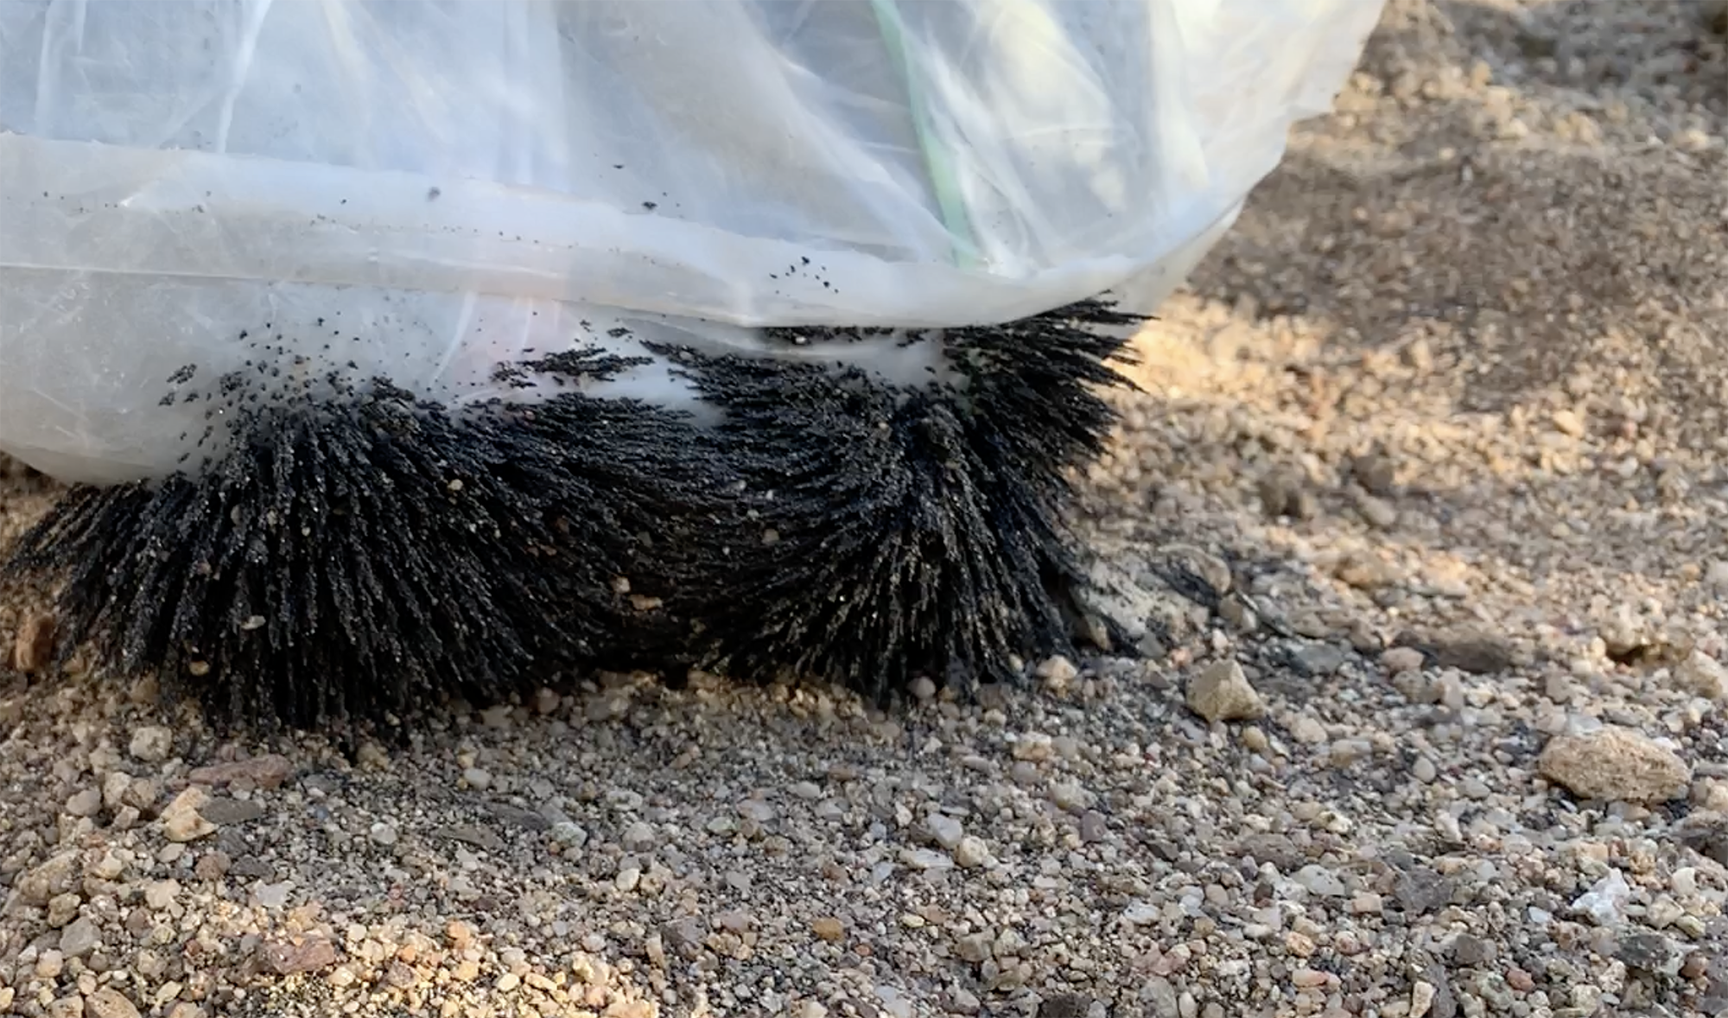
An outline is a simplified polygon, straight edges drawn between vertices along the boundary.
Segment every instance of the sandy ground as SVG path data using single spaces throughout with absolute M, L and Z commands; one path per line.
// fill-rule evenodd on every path
M 1395 1 L 1335 116 L 1306 126 L 1238 226 L 1147 333 L 1121 439 L 1087 494 L 1090 535 L 1138 588 L 1150 658 L 1043 662 L 1037 689 L 974 708 L 937 702 L 885 719 L 840 696 L 705 684 L 677 693 L 632 678 L 451 722 L 400 755 L 365 747 L 356 766 L 317 740 L 220 745 L 189 716 L 158 711 L 147 687 L 82 673 L 34 685 L 0 674 L 0 1014 L 107 1017 L 244 1015 L 1003 1015 L 1180 1017 L 1728 1014 L 1728 675 L 1721 593 L 1728 584 L 1728 361 L 1728 62 L 1698 3 Z M 45 504 L 40 481 L 0 476 L 1 541 Z M 31 605 L 0 603 L 0 638 L 25 629 Z

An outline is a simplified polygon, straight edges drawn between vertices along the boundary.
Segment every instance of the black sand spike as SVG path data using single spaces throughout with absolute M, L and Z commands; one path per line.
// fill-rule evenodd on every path
M 921 673 L 971 691 L 980 680 L 1012 681 L 1010 658 L 1069 649 L 1068 597 L 1084 580 L 1064 518 L 1070 494 L 1064 473 L 1097 455 L 1114 418 L 1094 387 L 1125 384 L 1111 366 L 1124 341 L 1105 332 L 1139 320 L 1088 302 L 1018 322 L 905 340 L 939 344 L 953 372 L 941 383 L 893 384 L 863 369 L 662 349 L 722 416 L 715 427 L 645 402 L 580 395 L 573 386 L 548 399 L 448 408 L 415 399 L 385 380 L 318 387 L 228 375 L 211 404 L 235 415 L 226 446 L 207 467 L 151 484 L 75 488 L 14 547 L 7 570 L 58 576 L 60 613 L 72 641 L 89 641 L 100 659 L 130 671 L 158 669 L 171 689 L 197 696 L 218 720 L 319 727 L 420 714 L 447 696 L 490 703 L 582 666 L 661 667 L 674 679 L 689 664 L 723 662 L 734 678 L 765 678 L 789 668 L 886 700 Z M 606 377 L 630 362 L 589 351 L 504 367 L 499 379 Z M 794 330 L 813 346 L 862 337 L 839 330 Z
M 863 375 L 777 361 L 680 359 L 727 418 L 713 438 L 745 487 L 736 516 L 747 519 L 743 534 L 725 540 L 746 550 L 724 588 L 689 591 L 678 611 L 708 621 L 717 657 L 730 661 L 730 673 L 766 677 L 785 667 L 838 682 L 882 702 L 920 673 L 973 690 L 980 681 L 1010 681 L 1011 656 L 1071 651 L 1069 597 L 1084 581 L 1064 516 L 1070 494 L 1065 473 L 1099 453 L 1114 416 L 1094 387 L 1127 384 L 1111 366 L 1126 341 L 1099 330 L 1133 324 L 1137 319 L 1091 301 L 1010 326 L 946 331 L 939 340 L 960 376 L 951 383 L 907 391 Z

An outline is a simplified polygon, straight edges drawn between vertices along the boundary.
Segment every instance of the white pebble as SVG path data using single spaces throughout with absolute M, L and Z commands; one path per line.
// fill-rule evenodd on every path
M 759 823 L 765 823 L 773 819 L 775 812 L 773 806 L 767 802 L 760 799 L 751 798 L 743 800 L 737 804 L 737 810 L 741 816 Z
M 1052 692 L 1061 693 L 1067 690 L 1078 673 L 1074 664 L 1065 656 L 1057 655 L 1049 658 L 1040 663 L 1035 670 L 1035 674 Z
M 180 890 L 180 886 L 175 880 L 162 880 L 150 884 L 145 891 L 145 901 L 150 908 L 158 910 L 165 909 L 172 905 Z
M 581 849 L 588 839 L 588 833 L 579 825 L 572 821 L 565 820 L 553 825 L 550 831 L 552 839 L 561 846 Z
M 1025 733 L 1015 742 L 1012 752 L 1014 758 L 1021 761 L 1038 762 L 1049 760 L 1053 754 L 1052 740 L 1049 736 L 1041 733 Z
M 1326 742 L 1329 737 L 1325 725 L 1313 717 L 1306 715 L 1301 715 L 1290 726 L 1290 734 L 1297 742 L 1312 745 Z
M 928 870 L 945 869 L 953 866 L 953 860 L 945 853 L 929 849 L 920 848 L 904 852 L 901 857 L 902 861 L 911 868 L 917 870 Z
M 1063 782 L 1057 781 L 1050 784 L 1050 796 L 1053 803 L 1063 810 L 1070 812 L 1082 812 L 1096 803 L 1096 796 L 1077 782 Z
M 278 883 L 261 883 L 256 886 L 253 892 L 253 900 L 258 906 L 268 909 L 279 909 L 285 905 L 293 885 L 291 881 L 283 881 Z
M 1608 874 L 1599 880 L 1590 890 L 1573 901 L 1570 905 L 1574 912 L 1589 916 L 1598 926 L 1609 927 L 1618 921 L 1631 896 L 1631 889 L 1619 869 L 1611 869 Z
M 1189 682 L 1186 692 L 1186 702 L 1190 709 L 1208 721 L 1223 722 L 1256 718 L 1264 713 L 1265 705 L 1258 693 L 1249 683 L 1241 666 L 1233 658 L 1212 663 Z
M 955 863 L 963 868 L 972 869 L 986 866 L 993 861 L 988 847 L 983 840 L 974 836 L 968 835 L 961 838 L 955 849 L 953 857 Z
M 932 838 L 945 850 L 953 851 L 960 845 L 965 833 L 961 822 L 944 814 L 937 813 L 930 816 L 926 822 Z
M 170 729 L 160 726 L 142 726 L 134 731 L 129 742 L 129 752 L 134 758 L 147 763 L 159 763 L 167 759 L 173 745 L 173 734 Z

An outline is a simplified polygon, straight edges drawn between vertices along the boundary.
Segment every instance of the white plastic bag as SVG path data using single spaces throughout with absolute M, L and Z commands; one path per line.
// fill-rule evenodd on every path
M 192 364 L 205 379 L 264 356 L 298 355 L 380 373 L 437 399 L 482 398 L 497 361 L 592 341 L 621 324 L 642 335 L 669 328 L 698 342 L 748 344 L 756 326 L 798 324 L 937 326 L 1011 320 L 1149 278 L 1167 293 L 1229 223 L 1246 194 L 1280 159 L 1290 121 L 1325 110 L 1357 59 L 1381 0 L 17 0 L 0 3 L 0 449 L 68 480 L 119 481 L 171 471 L 197 430 L 199 408 L 172 399 L 168 376 Z M 611 384 L 664 402 L 685 398 L 679 383 L 656 366 Z

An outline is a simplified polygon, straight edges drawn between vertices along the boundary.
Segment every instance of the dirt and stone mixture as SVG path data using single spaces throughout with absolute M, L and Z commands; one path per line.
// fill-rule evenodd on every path
M 158 708 L 150 679 L 0 674 L 0 1013 L 99 1018 L 241 1015 L 885 1015 L 1449 1017 L 1728 1014 L 1728 425 L 1728 14 L 1717 3 L 1394 1 L 1334 117 L 1308 124 L 1233 232 L 1146 334 L 1119 444 L 1088 487 L 1088 530 L 1142 617 L 1145 658 L 1040 662 L 1035 689 L 965 708 L 932 697 L 905 715 L 875 716 L 847 697 L 700 682 L 680 693 L 635 676 L 450 721 L 403 751 L 363 744 L 354 761 L 320 740 L 220 744 L 191 712 Z M 31 670 L 53 647 L 53 623 L 23 596 L 0 603 L 0 650 Z M 0 473 L 1 542 L 52 497 L 48 485 L 13 468 Z

